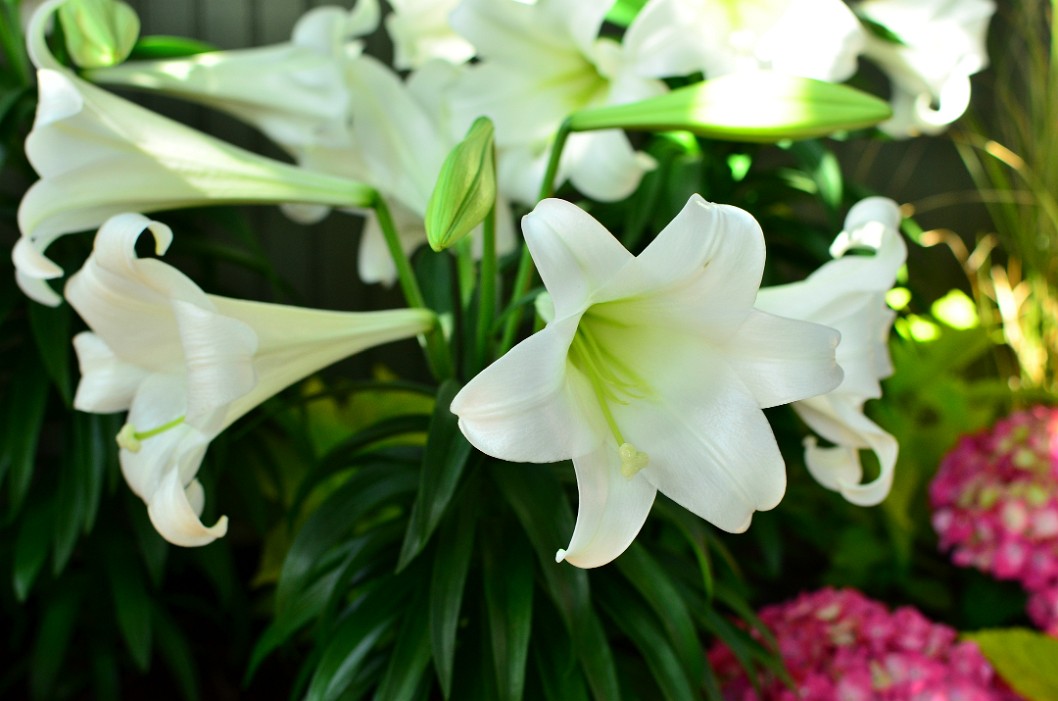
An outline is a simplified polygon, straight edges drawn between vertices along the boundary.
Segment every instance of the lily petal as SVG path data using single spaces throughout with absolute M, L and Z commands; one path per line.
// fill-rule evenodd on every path
M 199 518 L 204 502 L 204 494 L 199 481 L 193 480 L 186 488 L 180 483 L 178 472 L 172 471 L 164 478 L 148 503 L 148 514 L 156 530 L 168 541 L 176 545 L 187 547 L 197 547 L 206 545 L 225 535 L 227 531 L 228 519 L 224 515 L 211 527 L 204 526 Z
M 576 524 L 569 546 L 556 553 L 556 562 L 567 561 L 579 567 L 590 568 L 607 564 L 627 549 L 644 524 L 655 498 L 657 489 L 640 474 L 627 477 L 621 474 L 620 458 L 614 445 L 608 443 L 585 455 L 573 459 L 580 498 Z
M 94 413 L 111 413 L 128 409 L 138 387 L 146 378 L 148 374 L 143 368 L 119 359 L 99 336 L 90 332 L 81 332 L 74 337 L 73 343 L 78 360 L 81 377 L 75 395 L 73 405 L 77 410 Z

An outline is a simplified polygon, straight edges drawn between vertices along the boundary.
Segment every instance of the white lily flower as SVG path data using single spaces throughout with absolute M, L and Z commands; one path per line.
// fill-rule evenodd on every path
M 195 101 L 229 113 L 254 126 L 296 157 L 304 147 L 318 144 L 336 146 L 345 144 L 348 137 L 349 97 L 344 75 L 345 66 L 362 54 L 363 44 L 355 39 L 375 31 L 381 17 L 377 0 L 359 0 L 353 10 L 330 6 L 317 7 L 304 14 L 295 25 L 289 42 L 264 47 L 204 53 L 182 58 L 154 61 L 135 61 L 88 72 L 85 77 L 95 82 L 157 91 Z
M 765 256 L 763 235 L 757 222 L 740 208 L 711 204 L 696 195 L 642 253 L 634 257 L 592 217 L 564 200 L 544 200 L 522 221 L 525 237 L 552 302 L 554 314 L 549 323 L 471 380 L 450 405 L 466 438 L 481 451 L 500 459 L 523 462 L 573 460 L 580 496 L 577 523 L 569 546 L 556 556 L 580 567 L 595 567 L 611 561 L 627 548 L 642 526 L 658 491 L 726 531 L 745 531 L 754 511 L 776 507 L 785 491 L 785 466 L 763 409 L 820 394 L 835 389 L 843 376 L 833 357 L 839 334 L 823 326 L 770 315 L 754 308 Z
M 891 31 L 902 43 L 870 36 L 864 54 L 882 67 L 891 79 L 893 117 L 879 126 L 891 136 L 902 137 L 939 133 L 964 113 L 969 104 L 971 91 L 970 76 L 988 66 L 986 35 L 989 22 L 996 8 L 992 0 L 866 0 L 855 5 L 857 12 Z
M 830 249 L 835 259 L 825 264 L 803 281 L 762 289 L 757 298 L 758 308 L 772 313 L 827 325 L 842 333 L 836 359 L 845 373 L 841 385 L 827 394 L 795 402 L 792 407 L 814 432 L 833 443 L 834 447 L 819 447 L 814 436 L 805 439 L 805 460 L 810 473 L 823 486 L 841 493 L 848 501 L 863 506 L 877 505 L 890 493 L 898 449 L 896 440 L 862 413 L 865 401 L 883 395 L 879 381 L 893 373 L 886 341 L 894 316 L 884 299 L 906 257 L 906 247 L 898 231 L 900 216 L 895 202 L 875 196 L 857 203 L 848 213 L 844 229 Z M 864 485 L 859 450 L 873 450 L 881 468 L 877 477 Z M 873 256 L 845 255 L 849 250 L 873 250 Z
M 865 38 L 859 22 L 842 0 L 649 0 L 629 27 L 624 39 L 625 46 L 638 57 L 637 66 L 641 75 L 660 77 L 686 75 L 700 71 L 710 78 L 730 73 L 765 69 L 796 76 L 835 82 L 843 81 L 855 73 L 857 55 L 863 47 Z
M 448 17 L 461 0 L 388 0 L 393 12 L 386 18 L 385 25 L 394 45 L 394 66 L 399 69 L 412 69 L 417 68 L 434 59 L 439 59 L 455 64 L 464 63 L 474 56 L 474 47 L 451 28 Z
M 573 112 L 588 107 L 632 102 L 661 94 L 666 90 L 661 82 L 636 75 L 634 59 L 616 41 L 597 37 L 612 0 L 580 0 L 573 4 L 560 0 L 539 0 L 531 5 L 513 0 L 464 0 L 451 16 L 451 25 L 472 43 L 483 61 L 469 68 L 452 92 L 452 110 L 464 130 L 477 116 L 486 115 L 494 122 L 499 153 L 499 186 L 510 198 L 532 205 L 538 195 L 552 139 L 563 120 Z M 654 163 L 646 154 L 637 153 L 621 130 L 571 134 L 566 146 L 558 180 L 569 178 L 576 187 L 593 199 L 608 201 L 626 198 Z
M 199 132 L 82 81 L 66 71 L 43 69 L 38 71 L 39 100 L 35 124 L 25 143 L 27 158 L 42 178 L 31 186 L 20 203 L 18 219 L 22 234 L 13 251 L 18 283 L 29 296 L 45 304 L 58 304 L 60 299 L 44 281 L 61 276 L 62 270 L 42 254 L 51 242 L 63 234 L 95 228 L 112 215 L 126 211 L 146 212 L 209 204 L 302 202 L 349 206 L 371 202 L 372 190 L 358 183 L 307 170 L 260 156 Z
M 101 413 L 129 410 L 128 422 L 119 435 L 121 469 L 131 489 L 146 502 L 152 523 L 165 539 L 180 546 L 204 545 L 226 533 L 226 517 L 209 527 L 200 522 L 204 493 L 195 477 L 210 440 L 245 413 L 289 385 L 337 361 L 370 347 L 419 334 L 431 327 L 434 317 L 429 311 L 408 309 L 362 313 L 313 310 L 206 295 L 193 281 L 158 259 L 137 259 L 134 244 L 145 229 L 154 236 L 157 253 L 164 253 L 172 239 L 171 229 L 138 214 L 118 214 L 100 228 L 92 255 L 66 286 L 66 298 L 92 329 L 74 338 L 82 375 L 73 404 L 78 410 Z

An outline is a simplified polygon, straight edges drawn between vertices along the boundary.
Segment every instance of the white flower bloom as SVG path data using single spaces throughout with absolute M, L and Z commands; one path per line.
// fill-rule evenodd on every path
M 833 390 L 842 378 L 834 357 L 839 335 L 826 327 L 771 315 L 754 309 L 765 256 L 763 235 L 754 218 L 738 208 L 711 204 L 696 196 L 639 256 L 634 257 L 593 218 L 564 200 L 545 200 L 522 221 L 525 238 L 551 298 L 554 316 L 543 330 L 525 340 L 469 382 L 450 405 L 470 443 L 499 459 L 524 462 L 574 461 L 580 495 L 578 519 L 571 541 L 556 557 L 585 568 L 606 564 L 626 549 L 640 529 L 659 490 L 692 512 L 728 531 L 745 531 L 755 510 L 773 509 L 785 491 L 785 467 L 763 409 Z
M 259 129 L 277 144 L 296 156 L 303 147 L 316 144 L 343 145 L 348 139 L 349 97 L 344 75 L 346 65 L 361 55 L 363 46 L 356 38 L 373 32 L 379 21 L 378 0 L 360 0 L 352 11 L 330 6 L 313 8 L 295 23 L 290 42 L 269 46 L 237 50 L 210 52 L 182 58 L 156 61 L 135 61 L 88 72 L 85 76 L 94 82 L 140 88 L 174 95 L 201 103 L 229 113 Z
M 767 312 L 828 325 L 842 333 L 836 359 L 845 373 L 841 385 L 829 393 L 793 403 L 793 407 L 811 429 L 836 446 L 819 448 L 814 437 L 806 438 L 805 460 L 810 473 L 824 486 L 840 493 L 850 502 L 865 506 L 878 504 L 889 494 L 899 446 L 894 438 L 863 415 L 865 400 L 882 396 L 879 380 L 892 374 L 887 341 L 894 314 L 885 304 L 885 297 L 906 257 L 906 247 L 898 231 L 900 216 L 895 202 L 878 196 L 860 202 L 849 211 L 844 229 L 830 249 L 836 260 L 828 262 L 802 282 L 761 289 L 756 305 Z M 863 473 L 859 453 L 863 449 L 873 450 L 880 466 L 878 477 L 862 485 Z M 845 255 L 849 250 L 873 250 L 872 256 Z
M 389 0 L 393 13 L 386 18 L 385 25 L 394 45 L 394 66 L 399 69 L 415 69 L 434 59 L 440 59 L 455 64 L 464 63 L 474 56 L 474 47 L 453 30 L 448 20 L 450 14 L 458 4 L 460 0 Z
M 581 0 L 573 4 L 560 0 L 540 0 L 532 5 L 510 0 L 464 0 L 451 16 L 452 26 L 473 44 L 482 61 L 469 69 L 453 90 L 452 110 L 464 130 L 477 116 L 486 115 L 495 123 L 499 161 L 499 187 L 513 199 L 532 205 L 540 188 L 551 142 L 562 121 L 573 112 L 588 107 L 631 102 L 664 93 L 663 83 L 635 75 L 635 60 L 613 40 L 597 37 L 611 0 Z M 616 130 L 570 135 L 557 180 L 569 178 L 578 189 L 596 200 L 618 200 L 630 194 L 654 161 L 634 150 L 622 131 Z
M 58 304 L 59 298 L 44 281 L 61 276 L 62 270 L 42 254 L 51 242 L 63 234 L 95 228 L 112 215 L 125 211 L 147 212 L 208 204 L 294 202 L 354 205 L 370 202 L 372 190 L 358 183 L 310 171 L 250 153 L 136 105 L 85 82 L 64 71 L 42 69 L 38 71 L 39 99 L 36 120 L 25 146 L 28 159 L 42 179 L 32 185 L 19 204 L 18 220 L 22 235 L 13 252 L 19 284 L 28 295 L 45 304 Z
M 855 5 L 857 12 L 895 34 L 903 44 L 870 36 L 864 55 L 876 62 L 887 72 L 892 82 L 892 105 L 894 116 L 879 127 L 894 137 L 903 137 L 939 133 L 964 113 L 969 104 L 971 89 L 970 76 L 986 67 L 988 60 L 985 42 L 989 22 L 996 4 L 991 0 L 866 0 Z
M 641 75 L 661 77 L 684 75 L 702 71 L 709 78 L 735 72 L 765 69 L 801 77 L 837 82 L 847 79 L 855 72 L 857 55 L 864 45 L 864 33 L 857 18 L 841 0 L 664 0 L 649 0 L 628 29 L 624 41 L 629 50 L 638 57 L 637 68 Z
M 423 310 L 399 310 L 359 313 L 312 310 L 209 296 L 179 271 L 156 259 L 138 259 L 133 248 L 142 231 L 149 230 L 155 239 L 157 252 L 163 254 L 173 237 L 169 228 L 137 214 L 120 214 L 108 220 L 99 231 L 92 256 L 67 284 L 65 296 L 92 329 L 74 338 L 82 375 L 73 404 L 78 410 L 105 413 L 129 409 L 127 425 L 119 435 L 121 469 L 131 489 L 146 502 L 152 522 L 163 537 L 176 545 L 195 546 L 208 543 L 226 533 L 226 517 L 209 528 L 200 522 L 204 493 L 195 477 L 209 441 L 238 418 L 280 390 L 322 368 L 369 347 L 423 333 L 433 324 L 433 314 Z

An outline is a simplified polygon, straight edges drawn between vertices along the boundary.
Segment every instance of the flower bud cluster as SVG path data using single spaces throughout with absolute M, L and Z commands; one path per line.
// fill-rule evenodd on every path
M 973 567 L 1004 580 L 1017 580 L 1031 594 L 1030 615 L 1039 626 L 1058 635 L 1058 408 L 1038 407 L 1018 412 L 998 422 L 991 430 L 964 437 L 944 459 L 930 488 L 933 526 L 939 536 L 941 550 L 950 550 L 953 563 Z
M 901 607 L 890 612 L 885 605 L 851 589 L 826 588 L 762 610 L 759 617 L 773 633 L 794 687 L 774 677 L 760 679 L 759 695 L 731 650 L 720 643 L 709 652 L 709 660 L 723 685 L 724 698 L 733 701 L 921 701 L 940 699 L 967 701 L 1009 701 L 1018 698 L 1006 689 L 973 642 L 957 642 L 955 629 L 931 622 L 913 607 Z

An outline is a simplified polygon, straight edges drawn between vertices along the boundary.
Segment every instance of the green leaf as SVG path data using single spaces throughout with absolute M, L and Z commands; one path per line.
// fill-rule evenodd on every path
M 1029 701 L 1054 701 L 1058 696 L 1058 640 L 1041 633 L 1027 629 L 1011 628 L 984 631 L 964 636 L 978 645 L 984 655 L 992 664 L 1000 676 L 1017 692 Z
M 443 515 L 454 493 L 471 454 L 471 446 L 458 428 L 458 418 L 450 410 L 451 401 L 460 389 L 459 383 L 448 379 L 438 390 L 437 399 L 429 430 L 421 468 L 418 495 L 409 520 L 408 530 L 401 551 L 398 566 L 399 572 L 422 551 Z
M 13 583 L 16 599 L 20 602 L 24 602 L 48 554 L 51 519 L 53 510 L 50 504 L 34 504 L 22 519 L 15 542 Z
M 621 27 L 628 27 L 646 3 L 646 0 L 616 0 L 606 16 L 606 21 Z
M 413 578 L 389 576 L 375 580 L 369 590 L 365 588 L 343 617 L 341 617 L 326 641 L 323 653 L 312 677 L 306 699 L 310 701 L 332 701 L 340 697 L 357 676 L 368 655 L 382 637 L 392 629 L 402 607 L 406 605 L 409 591 L 414 582 Z
M 157 637 L 159 654 L 170 670 L 177 683 L 181 696 L 187 701 L 195 701 L 202 698 L 199 689 L 198 675 L 194 656 L 183 630 L 165 612 L 161 606 L 154 609 L 154 625 L 158 633 Z
M 495 205 L 497 195 L 494 148 L 494 126 L 487 117 L 479 117 L 471 126 L 463 140 L 458 143 L 446 157 L 427 205 L 424 222 L 429 244 L 433 250 L 439 252 L 458 243 L 486 218 Z
M 64 452 L 60 463 L 62 471 L 56 489 L 56 507 L 53 525 L 53 571 L 57 576 L 64 570 L 84 525 L 88 493 L 86 482 L 90 479 L 90 468 L 83 462 L 92 458 L 87 446 L 90 418 L 89 414 L 77 413 L 71 416 L 67 430 L 67 444 L 72 448 Z
M 110 582 L 110 589 L 120 632 L 137 667 L 144 672 L 148 669 L 151 657 L 153 605 L 147 586 L 147 581 L 137 559 L 132 556 L 132 552 L 123 542 L 113 540 L 106 549 L 107 572 Z
M 455 509 L 440 527 L 430 587 L 430 640 L 435 667 L 444 697 L 449 698 L 451 693 L 458 624 L 467 574 L 474 547 L 478 510 L 464 499 L 463 508 Z
M 843 202 L 844 183 L 840 165 L 834 153 L 818 140 L 805 140 L 790 144 L 789 150 L 797 159 L 801 168 L 810 175 L 816 187 L 817 194 L 829 211 L 836 214 Z
M 485 597 L 499 698 L 504 700 L 519 701 L 523 695 L 529 643 L 532 625 L 533 591 L 534 587 L 532 551 L 524 536 L 491 529 L 485 533 L 483 572 Z
M 702 645 L 699 639 L 688 608 L 678 590 L 669 577 L 664 567 L 653 558 L 642 545 L 634 542 L 616 561 L 617 568 L 642 595 L 647 605 L 657 614 L 669 642 L 676 653 L 686 676 L 693 684 L 702 679 L 703 669 Z
M 48 387 L 47 378 L 30 354 L 25 354 L 10 385 L 6 420 L 0 430 L 6 429 L 6 435 L 0 455 L 0 477 L 7 469 L 10 506 L 7 516 L 12 518 L 17 514 L 27 493 L 36 463 L 36 450 L 45 410 Z
M 28 304 L 28 314 L 38 354 L 49 376 L 62 397 L 67 407 L 71 406 L 70 358 L 72 349 L 70 329 L 70 307 L 65 304 L 54 308 L 39 304 Z
M 58 589 L 55 597 L 50 599 L 40 621 L 30 660 L 29 683 L 31 695 L 34 699 L 51 698 L 51 690 L 61 673 L 81 604 L 82 589 L 72 582 L 68 582 L 66 586 Z
M 696 697 L 681 665 L 681 661 L 656 620 L 652 620 L 641 601 L 621 592 L 613 585 L 599 589 L 598 600 L 613 621 L 634 643 L 650 669 L 654 679 L 667 701 L 679 701 Z
M 423 677 L 431 658 L 431 652 L 426 599 L 426 587 L 420 585 L 416 598 L 410 606 L 405 609 L 402 623 L 382 681 L 374 697 L 376 701 L 403 701 L 414 698 L 416 690 L 422 685 Z
M 660 96 L 637 102 L 593 108 L 574 113 L 568 120 L 568 128 L 573 132 L 614 128 L 653 131 L 685 130 L 712 139 L 755 142 L 774 142 L 786 139 L 802 139 L 828 135 L 836 131 L 856 129 L 872 126 L 892 116 L 889 105 L 883 100 L 845 85 L 763 71 L 731 74 L 677 89 Z
M 575 658 L 572 649 L 572 642 L 568 634 L 551 609 L 544 607 L 537 607 L 536 623 L 534 630 L 538 640 L 547 640 L 546 644 L 537 644 L 532 646 L 530 652 L 538 672 L 538 676 L 546 701 L 589 701 L 588 690 L 583 677 L 576 665 L 570 663 Z
M 320 505 L 300 530 L 286 557 L 276 591 L 276 617 L 281 616 L 297 595 L 308 587 L 318 576 L 318 566 L 324 555 L 335 546 L 345 541 L 367 514 L 377 509 L 397 496 L 414 490 L 416 484 L 415 473 L 411 470 L 391 465 L 366 466 L 356 472 L 337 490 Z

